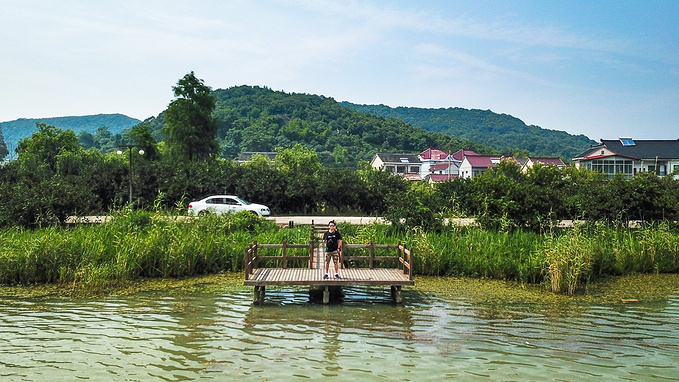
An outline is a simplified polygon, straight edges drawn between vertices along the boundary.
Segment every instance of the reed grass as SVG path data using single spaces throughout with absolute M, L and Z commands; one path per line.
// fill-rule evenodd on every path
M 176 217 L 136 212 L 116 215 L 112 221 L 104 224 L 82 225 L 71 228 L 49 228 L 34 230 L 16 228 L 0 231 L 0 284 L 11 285 L 28 285 L 48 283 L 71 284 L 96 288 L 121 281 L 150 277 L 183 277 L 243 269 L 243 248 L 261 235 L 277 235 L 282 237 L 291 233 L 271 233 L 278 231 L 275 223 L 256 218 L 248 214 L 240 214 L 181 220 Z M 305 237 L 308 242 L 308 229 Z
M 243 251 L 251 242 L 305 244 L 310 240 L 310 227 L 277 228 L 275 223 L 246 214 L 212 216 L 190 219 L 140 212 L 117 213 L 111 222 L 65 228 L 53 227 L 35 230 L 16 228 L 0 230 L 0 285 L 69 284 L 90 288 L 109 287 L 121 282 L 143 278 L 176 278 L 243 270 Z M 404 233 L 392 226 L 380 224 L 361 226 L 340 224 L 339 229 L 348 244 L 395 244 L 400 241 L 414 251 L 414 274 L 437 276 L 460 276 L 512 280 L 529 284 L 543 284 L 553 292 L 573 294 L 585 284 L 598 277 L 639 273 L 679 273 L 679 233 L 667 223 L 634 229 L 598 224 L 538 234 L 534 232 L 518 230 L 503 232 L 464 227 L 449 227 L 439 232 L 426 232 L 418 228 Z M 306 256 L 308 249 L 288 249 L 288 256 Z M 376 256 L 394 255 L 393 250 L 377 249 Z M 367 256 L 368 250 L 352 249 L 352 256 Z M 281 255 L 281 249 L 268 249 L 266 255 Z M 288 266 L 306 266 L 301 263 Z M 395 266 L 386 263 L 378 266 Z

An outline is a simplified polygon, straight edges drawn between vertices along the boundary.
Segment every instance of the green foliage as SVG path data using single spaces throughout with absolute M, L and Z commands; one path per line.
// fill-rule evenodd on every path
M 286 186 L 285 193 L 287 197 L 289 209 L 293 211 L 302 211 L 305 213 L 309 210 L 314 208 L 318 201 L 319 189 L 318 184 L 320 171 L 322 167 L 320 161 L 316 152 L 299 144 L 292 148 L 280 150 L 275 159 L 275 166 L 282 175 L 285 181 Z
M 489 110 L 454 108 L 424 109 L 426 108 L 404 107 L 393 108 L 383 105 L 358 105 L 342 101 L 341 105 L 358 111 L 388 118 L 397 118 L 416 127 L 420 127 L 427 131 L 442 133 L 492 148 L 506 155 L 513 155 L 519 153 L 521 157 L 527 157 L 528 152 L 535 156 L 556 156 L 569 160 L 580 153 L 595 142 L 583 135 L 575 136 L 562 131 L 544 129 L 535 125 L 528 126 L 520 120 L 510 115 L 495 113 Z
M 80 138 L 80 134 L 86 134 L 90 136 L 96 135 L 101 127 L 106 127 L 115 136 L 141 122 L 137 119 L 120 114 L 96 114 L 98 115 L 61 117 L 30 119 L 20 119 L 1 123 L 7 145 L 12 150 L 16 148 L 19 141 L 30 136 L 37 131 L 36 124 L 41 123 L 53 126 L 63 130 L 73 130 Z M 92 147 L 97 147 L 107 152 L 104 146 L 100 147 L 96 146 L 85 146 L 86 149 Z M 0 155 L 0 160 L 5 156 Z
M 2 132 L 2 127 L 0 124 L 0 161 L 8 155 L 9 153 L 6 142 L 5 142 L 3 133 Z
M 570 295 L 574 294 L 576 288 L 582 279 L 587 279 L 591 273 L 593 258 L 592 251 L 594 244 L 591 237 L 584 235 L 579 227 L 570 230 L 564 235 L 559 236 L 549 235 L 544 244 L 544 250 L 546 259 L 547 273 L 547 279 L 550 285 L 552 292 L 559 293 L 567 292 Z
M 213 158 L 218 151 L 217 135 L 217 124 L 212 115 L 215 105 L 215 98 L 210 92 L 210 87 L 206 86 L 201 79 L 196 78 L 193 71 L 181 78 L 173 89 L 176 98 L 170 104 L 167 110 L 164 130 L 165 134 L 165 141 L 171 154 L 175 160 L 207 160 Z
M 246 213 L 189 218 L 128 210 L 114 213 L 114 220 L 104 224 L 82 225 L 66 229 L 55 227 L 32 230 L 13 228 L 0 230 L 0 285 L 24 285 L 55 283 L 94 288 L 109 286 L 123 281 L 149 277 L 184 277 L 212 273 L 243 270 L 243 250 L 250 242 L 306 244 L 309 239 L 309 227 L 277 228 L 275 223 Z M 501 232 L 472 228 L 443 227 L 440 232 L 427 232 L 418 228 L 404 232 L 390 225 L 377 224 L 366 226 L 340 224 L 339 228 L 348 244 L 395 244 L 400 241 L 414 252 L 414 274 L 438 276 L 464 276 L 512 280 L 522 283 L 543 284 L 556 293 L 576 293 L 586 283 L 603 276 L 655 272 L 679 272 L 679 233 L 667 224 L 632 229 L 598 224 L 544 234 L 519 229 L 511 232 Z M 305 256 L 307 249 L 292 249 L 287 253 L 292 256 Z M 355 256 L 360 250 L 351 250 Z
M 0 169 L 0 189 L 4 198 L 0 211 L 0 225 L 41 226 L 59 224 L 68 216 L 78 211 L 101 210 L 100 197 L 107 191 L 102 189 L 102 182 L 109 180 L 102 154 L 97 151 L 86 151 L 79 147 L 75 135 L 71 130 L 63 131 L 49 125 L 38 124 L 39 131 L 32 136 L 21 141 L 17 150 L 18 159 L 7 164 Z
M 68 229 L 54 227 L 31 231 L 18 228 L 0 230 L 0 246 L 4 249 L 0 255 L 0 284 L 19 285 L 28 285 L 40 283 L 54 283 L 78 285 L 90 288 L 103 287 L 117 282 L 145 277 L 181 277 L 226 271 L 243 270 L 243 250 L 249 241 L 277 230 L 275 223 L 263 220 L 248 214 L 236 214 L 178 221 L 176 217 L 158 215 L 137 211 L 116 213 L 114 219 L 109 223 L 80 226 Z M 308 229 L 304 236 L 308 241 Z
M 441 134 L 427 132 L 396 119 L 386 119 L 357 112 L 341 106 L 331 98 L 313 95 L 277 92 L 267 88 L 239 86 L 226 89 L 217 89 L 211 93 L 215 98 L 215 108 L 212 115 L 218 122 L 219 153 L 222 157 L 232 159 L 238 157 L 241 152 L 267 152 L 279 148 L 291 148 L 298 144 L 315 151 L 323 165 L 330 168 L 346 168 L 355 169 L 359 161 L 370 161 L 377 151 L 419 152 L 427 147 L 433 146 L 455 151 L 463 146 L 484 152 L 490 149 Z M 153 136 L 162 126 L 161 120 L 167 122 L 169 109 L 157 117 L 146 121 Z

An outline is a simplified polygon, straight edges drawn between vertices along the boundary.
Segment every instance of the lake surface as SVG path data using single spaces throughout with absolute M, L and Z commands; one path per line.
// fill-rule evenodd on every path
M 629 303 L 563 303 L 563 298 L 538 302 L 485 300 L 404 289 L 405 305 L 391 305 L 387 288 L 348 288 L 344 303 L 327 305 L 309 303 L 307 289 L 281 288 L 267 290 L 265 306 L 252 306 L 252 290 L 244 288 L 216 293 L 193 292 L 174 296 L 156 292 L 92 299 L 0 298 L 0 381 L 76 381 L 150 381 L 214 380 L 279 381 L 334 380 L 404 381 L 477 380 L 500 381 L 578 381 L 597 380 L 662 381 L 679 379 L 679 289 L 662 299 Z

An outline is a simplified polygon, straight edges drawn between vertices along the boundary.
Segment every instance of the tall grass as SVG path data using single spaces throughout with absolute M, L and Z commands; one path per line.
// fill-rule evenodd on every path
M 516 280 L 522 283 L 545 283 L 553 292 L 573 294 L 579 286 L 597 277 L 609 275 L 622 275 L 634 273 L 679 273 L 679 233 L 672 230 L 668 224 L 663 224 L 634 229 L 596 224 L 540 234 L 524 231 L 502 232 L 462 228 L 452 228 L 442 233 L 426 233 L 415 230 L 408 237 L 415 245 L 416 273 L 428 275 L 452 275 Z
M 0 284 L 27 285 L 45 283 L 75 284 L 95 287 L 107 285 L 120 281 L 149 277 L 181 277 L 243 269 L 243 247 L 260 236 L 272 235 L 285 236 L 287 233 L 278 233 L 275 223 L 259 219 L 248 214 L 240 214 L 181 220 L 176 217 L 160 216 L 142 212 L 116 215 L 110 223 L 77 226 L 72 228 L 49 228 L 32 231 L 18 228 L 0 231 Z M 308 242 L 308 229 L 305 236 Z
M 311 235 L 309 227 L 277 229 L 275 223 L 244 214 L 185 219 L 142 212 L 118 213 L 110 223 L 34 230 L 18 228 L 0 230 L 0 285 L 23 285 L 58 283 L 92 287 L 107 286 L 122 281 L 150 277 L 182 277 L 243 269 L 243 250 L 251 242 L 307 244 Z M 574 294 L 583 284 L 600 276 L 655 272 L 679 272 L 679 233 L 667 224 L 630 229 L 599 224 L 539 234 L 529 231 L 496 232 L 474 228 L 449 227 L 440 232 L 426 232 L 420 229 L 402 233 L 392 226 L 377 224 L 362 226 L 340 224 L 339 229 L 348 244 L 396 244 L 399 240 L 414 251 L 414 274 L 442 276 L 465 276 L 513 280 L 523 283 L 543 284 L 554 292 Z M 288 256 L 299 256 L 308 253 L 306 249 L 288 249 Z M 268 255 L 282 250 L 270 248 Z

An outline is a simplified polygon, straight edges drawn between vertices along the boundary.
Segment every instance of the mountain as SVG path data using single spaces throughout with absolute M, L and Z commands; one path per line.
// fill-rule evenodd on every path
M 218 136 L 222 157 L 232 159 L 247 151 L 266 152 L 275 150 L 279 147 L 287 148 L 299 143 L 316 151 L 324 164 L 330 167 L 355 168 L 359 160 L 371 161 L 376 152 L 399 152 L 418 153 L 430 147 L 436 147 L 448 151 L 455 151 L 461 148 L 469 148 L 479 152 L 489 152 L 489 148 L 455 137 L 414 127 L 398 119 L 389 119 L 359 112 L 342 106 L 333 99 L 325 96 L 275 91 L 266 87 L 242 86 L 213 90 L 216 106 L 213 115 L 219 122 Z M 144 121 L 155 138 L 159 139 L 164 119 L 164 112 L 157 117 Z
M 574 135 L 561 131 L 545 129 L 534 125 L 529 126 L 519 119 L 510 115 L 495 113 L 489 110 L 485 110 L 457 108 L 428 108 L 400 107 L 394 108 L 383 105 L 360 105 L 342 101 L 341 105 L 360 112 L 368 113 L 387 118 L 397 118 L 417 127 L 433 132 L 438 132 L 468 140 L 487 146 L 504 153 L 511 153 L 517 150 L 528 150 L 533 156 L 558 156 L 568 161 L 596 142 L 583 135 Z
M 117 134 L 140 123 L 140 120 L 126 116 L 122 114 L 96 114 L 98 115 L 76 116 L 43 118 L 27 119 L 24 118 L 0 123 L 0 127 L 11 156 L 13 154 L 18 142 L 22 139 L 31 135 L 37 131 L 36 124 L 42 122 L 49 124 L 64 130 L 71 129 L 77 134 L 83 131 L 95 134 L 99 127 L 106 126 L 111 133 Z

